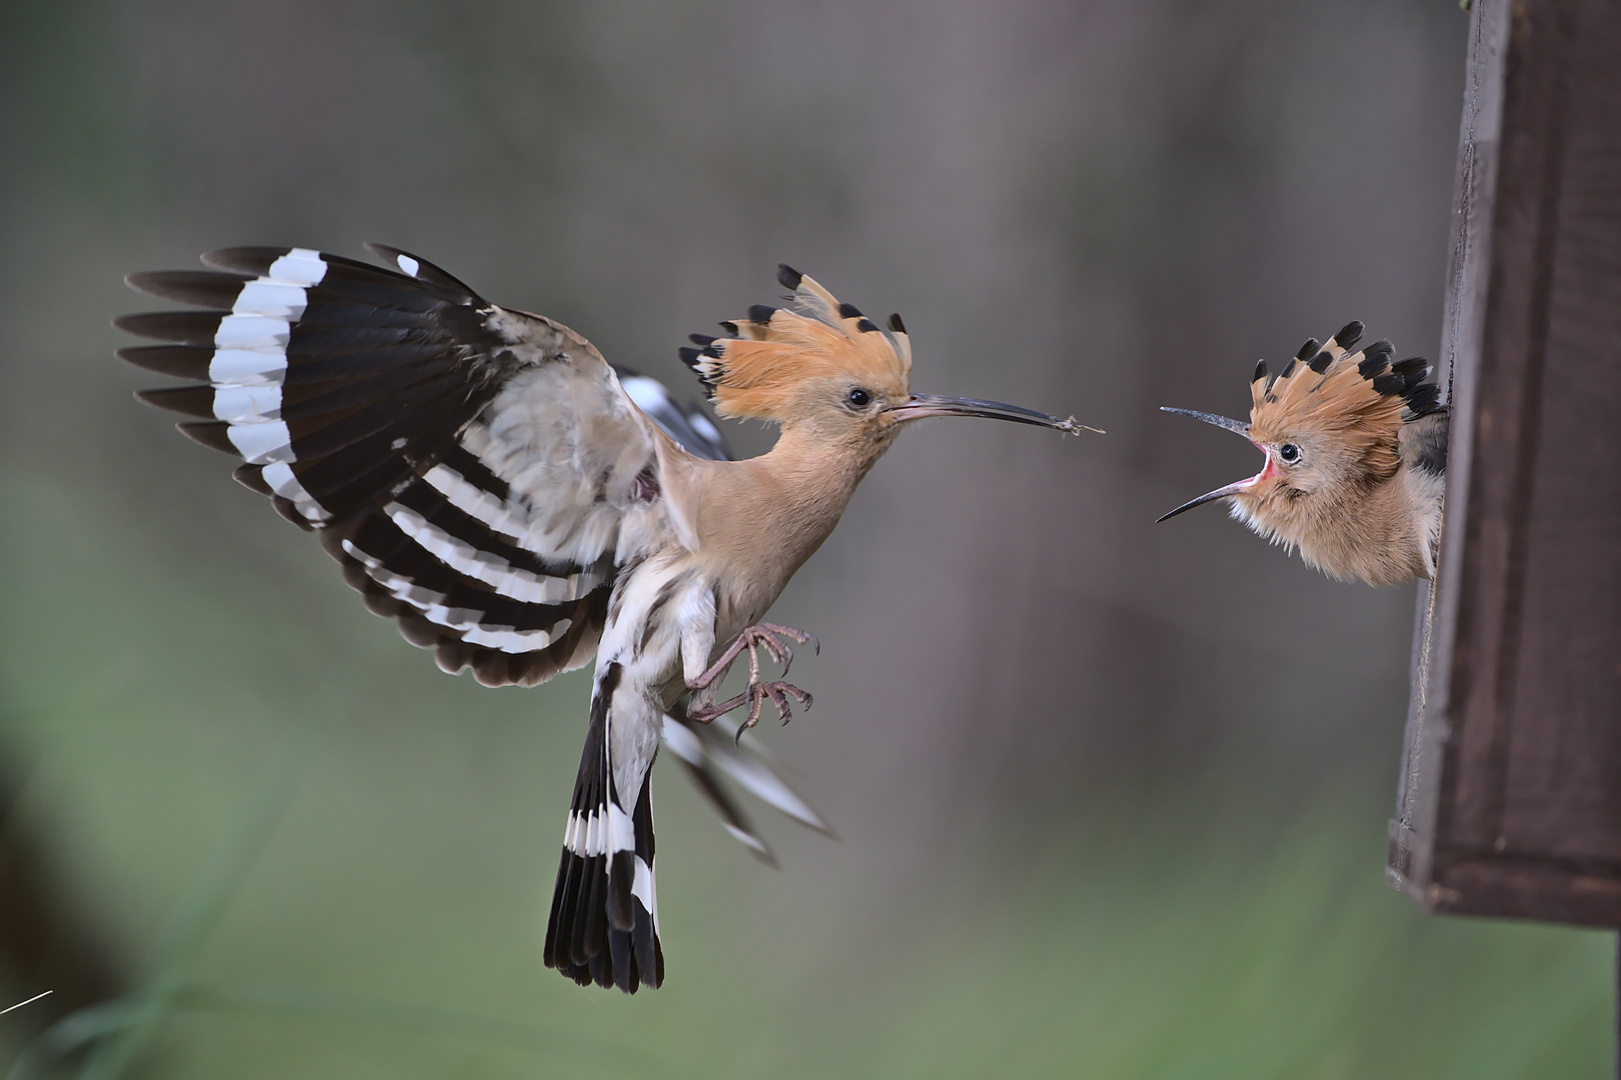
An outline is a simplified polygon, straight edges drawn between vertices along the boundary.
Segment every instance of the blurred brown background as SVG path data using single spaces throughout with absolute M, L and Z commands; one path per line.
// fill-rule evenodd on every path
M 1162 403 L 1241 414 L 1250 368 L 1358 317 L 1408 355 L 1437 349 L 1467 18 L 1451 0 L 911 3 L 52 3 L 6 0 L 0 46 L 0 729 L 0 987 L 11 1002 L 54 987 L 58 994 L 0 1019 L 0 1050 L 22 1075 L 242 1076 L 1009 1076 L 1323 1078 L 1600 1076 L 1608 1059 L 1610 937 L 1599 933 L 1426 917 L 1382 883 L 1384 837 L 1396 780 L 1413 596 L 1327 582 L 1210 509 L 1155 527 L 1159 513 L 1256 467 L 1244 443 L 1154 409 Z M 588 334 L 608 357 L 698 393 L 674 355 L 685 336 L 775 297 L 774 264 L 789 261 L 868 311 L 904 313 L 916 349 L 915 390 L 1010 400 L 1109 429 L 1077 441 L 1003 424 L 936 421 L 905 437 L 865 483 L 836 533 L 772 610 L 825 643 L 795 669 L 816 710 L 764 738 L 835 824 L 838 843 L 765 819 L 783 871 L 755 865 L 669 765 L 657 779 L 667 987 L 632 998 L 574 987 L 540 966 L 541 933 L 589 692 L 582 674 L 537 690 L 488 690 L 443 675 L 346 589 L 329 558 L 129 393 L 155 380 L 115 362 L 111 316 L 148 305 L 119 282 L 127 271 L 188 266 L 200 250 L 236 244 L 301 244 L 356 256 L 367 239 L 420 252 L 497 302 L 547 313 Z M 735 445 L 758 453 L 770 434 L 730 424 Z

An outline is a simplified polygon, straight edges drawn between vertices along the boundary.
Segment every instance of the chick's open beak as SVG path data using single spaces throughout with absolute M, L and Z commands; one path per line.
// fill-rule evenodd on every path
M 1157 519 L 1156 523 L 1162 522 L 1198 506 L 1247 491 L 1258 483 L 1271 465 L 1270 456 L 1261 473 L 1214 490 L 1183 504 Z M 1244 422 L 1215 414 L 1170 407 L 1161 407 L 1161 411 L 1188 416 L 1233 432 L 1249 439 L 1249 424 Z
M 998 402 L 945 396 L 915 394 L 898 403 L 890 406 L 886 410 L 898 423 L 936 416 L 965 416 L 990 418 L 1051 428 L 1065 433 L 1076 434 L 1083 430 L 1103 433 L 1098 429 L 1079 424 L 1073 417 L 1062 419 L 1017 406 Z

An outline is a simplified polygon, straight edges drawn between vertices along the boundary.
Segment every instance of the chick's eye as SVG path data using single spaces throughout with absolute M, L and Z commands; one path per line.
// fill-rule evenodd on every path
M 1281 446 L 1278 451 L 1280 459 L 1287 464 L 1292 464 L 1298 461 L 1301 456 L 1301 451 L 1297 445 L 1290 443 L 1286 443 Z
M 862 409 L 869 405 L 872 399 L 870 392 L 860 387 L 856 387 L 849 390 L 846 397 L 847 404 L 856 409 Z

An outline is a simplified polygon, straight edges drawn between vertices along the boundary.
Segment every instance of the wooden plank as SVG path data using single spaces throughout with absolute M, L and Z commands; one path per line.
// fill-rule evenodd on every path
M 1392 882 L 1434 910 L 1621 926 L 1621 82 L 1612 59 L 1621 48 L 1621 5 L 1606 0 L 1477 0 L 1473 20 L 1444 356 L 1449 363 L 1454 414 L 1440 575 L 1421 600 L 1406 753 L 1389 855 Z
M 1459 478 L 1470 475 L 1474 426 L 1456 420 L 1471 413 L 1485 311 L 1501 119 L 1504 67 L 1509 22 L 1507 0 L 1477 0 L 1472 10 L 1457 172 L 1452 211 L 1452 238 L 1438 377 L 1455 418 L 1451 426 L 1443 547 L 1435 585 L 1420 583 L 1415 624 L 1411 692 L 1395 817 L 1391 823 L 1387 878 L 1414 899 L 1426 903 L 1446 724 L 1445 681 L 1432 692 L 1431 671 L 1449 667 L 1461 562 L 1456 541 L 1466 508 Z

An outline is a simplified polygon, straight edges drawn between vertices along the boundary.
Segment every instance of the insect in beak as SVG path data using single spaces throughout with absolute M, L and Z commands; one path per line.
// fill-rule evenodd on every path
M 898 404 L 892 405 L 886 410 L 898 423 L 936 416 L 964 416 L 989 418 L 1046 427 L 1070 434 L 1078 434 L 1083 430 L 1103 433 L 1098 429 L 1079 424 L 1073 417 L 1062 419 L 1014 405 L 991 401 L 946 396 L 913 394 Z

